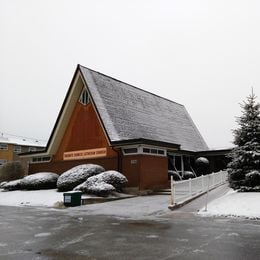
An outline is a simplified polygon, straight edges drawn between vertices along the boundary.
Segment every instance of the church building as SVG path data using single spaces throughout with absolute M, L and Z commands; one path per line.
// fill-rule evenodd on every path
M 147 189 L 166 188 L 169 184 L 168 171 L 177 171 L 181 175 L 186 171 L 194 172 L 194 164 L 196 157 L 208 151 L 208 147 L 184 106 L 118 80 L 82 66 L 78 65 L 54 127 L 44 152 L 24 153 L 22 157 L 31 157 L 29 168 L 29 174 L 42 171 L 49 171 L 61 173 L 79 164 L 93 163 L 101 165 L 107 170 L 116 170 L 124 174 L 129 181 L 128 186 L 137 188 L 141 190 Z

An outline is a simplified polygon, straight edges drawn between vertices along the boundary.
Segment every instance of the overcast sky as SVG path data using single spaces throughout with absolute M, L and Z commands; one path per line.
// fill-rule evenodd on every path
M 48 0 L 0 0 L 0 132 L 3 132 L 48 140 L 74 72 L 78 63 L 141 88 L 185 105 L 193 120 L 208 144 L 210 148 L 231 147 L 233 138 L 231 130 L 236 127 L 235 118 L 241 111 L 239 104 L 249 95 L 253 86 L 256 95 L 260 96 L 260 1 L 220 0 L 216 1 L 200 0 L 138 1 L 106 0 L 102 1 L 74 0 L 68 1 Z

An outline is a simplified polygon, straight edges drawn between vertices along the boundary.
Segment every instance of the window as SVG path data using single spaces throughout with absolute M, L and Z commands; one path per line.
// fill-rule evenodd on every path
M 160 156 L 165 156 L 166 152 L 166 150 L 154 148 L 155 147 L 144 147 L 141 145 L 137 146 L 139 147 L 133 147 L 125 148 L 124 147 L 123 152 L 125 155 L 134 154 L 146 154 Z
M 89 95 L 86 89 L 84 88 L 81 93 L 79 100 L 80 103 L 84 105 L 87 105 L 89 102 Z
M 134 154 L 138 152 L 138 149 L 136 148 L 126 148 L 128 149 L 124 149 L 124 153 L 127 154 Z
M 193 171 L 195 163 L 195 161 L 194 157 L 190 156 L 185 156 L 187 155 L 183 156 L 183 160 L 184 168 L 185 171 Z
M 182 171 L 182 157 L 180 156 L 175 155 L 174 158 L 174 163 L 175 167 L 178 171 Z
M 0 166 L 7 162 L 5 159 L 0 159 Z
M 148 148 L 143 148 L 143 152 L 146 153 L 150 153 L 150 149 Z
M 17 145 L 15 145 L 14 148 L 14 152 L 19 153 L 20 153 L 22 149 L 21 150 L 21 146 Z
M 29 152 L 33 152 L 36 151 L 36 147 L 29 147 L 28 150 Z
M 152 149 L 144 147 L 143 149 L 143 153 L 146 153 L 160 155 L 165 155 L 165 151 L 160 149 L 150 148 Z
M 158 154 L 161 155 L 165 155 L 165 154 L 164 150 L 158 150 Z
M 151 153 L 153 154 L 157 154 L 157 151 L 159 150 L 155 149 L 151 149 Z
M 8 144 L 0 143 L 0 150 L 8 150 Z
M 42 157 L 33 157 L 31 160 L 32 163 L 37 163 L 50 162 L 51 158 L 50 156 L 46 156 Z
M 182 155 L 178 155 L 170 153 L 166 154 L 168 155 L 168 170 L 175 171 L 182 175 L 183 170 L 184 170 L 183 168 L 182 157 L 183 159 Z

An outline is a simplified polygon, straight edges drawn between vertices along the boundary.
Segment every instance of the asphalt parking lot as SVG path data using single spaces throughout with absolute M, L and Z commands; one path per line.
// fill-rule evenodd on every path
M 82 210 L 75 209 L 59 210 L 31 207 L 16 207 L 0 206 L 0 222 L 1 226 L 0 239 L 0 259 L 104 259 L 208 259 L 257 259 L 260 254 L 260 221 L 214 217 L 209 218 L 197 216 L 196 211 L 204 200 L 202 197 L 175 211 L 160 212 L 159 214 L 145 215 L 141 217 L 129 216 L 123 216 L 114 212 L 103 214 L 96 214 L 94 210 Z M 106 208 L 106 202 L 102 206 Z

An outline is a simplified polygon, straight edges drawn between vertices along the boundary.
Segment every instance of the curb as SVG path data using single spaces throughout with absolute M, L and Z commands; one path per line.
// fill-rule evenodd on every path
M 94 197 L 90 198 L 92 197 L 84 198 L 84 196 L 81 200 L 81 205 L 86 205 L 100 203 L 108 202 L 113 201 L 125 199 L 127 199 L 132 198 L 137 196 L 131 195 L 127 195 L 129 196 L 119 197 Z

